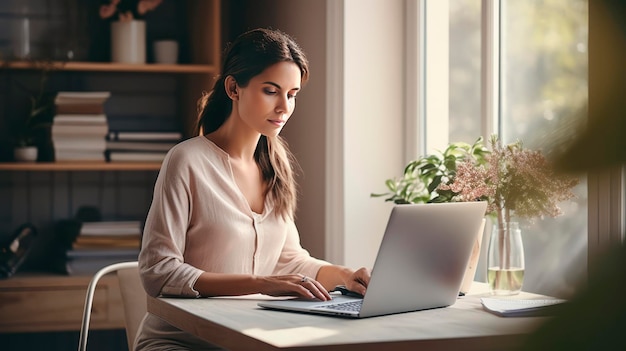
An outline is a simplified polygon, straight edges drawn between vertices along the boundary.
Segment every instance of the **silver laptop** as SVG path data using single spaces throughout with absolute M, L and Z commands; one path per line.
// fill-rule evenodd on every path
M 302 312 L 356 318 L 369 317 L 450 306 L 456 301 L 466 268 L 487 206 L 487 202 L 458 202 L 454 203 L 395 205 L 392 209 L 380 247 L 372 270 L 370 283 L 364 298 L 333 294 L 333 299 L 329 301 L 298 299 L 270 300 L 257 303 L 262 308 L 296 312 Z

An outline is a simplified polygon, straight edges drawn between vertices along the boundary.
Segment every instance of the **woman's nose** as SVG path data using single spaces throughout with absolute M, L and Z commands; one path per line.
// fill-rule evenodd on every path
M 282 97 L 278 99 L 277 105 L 275 111 L 278 113 L 288 113 L 290 104 L 289 105 L 289 100 L 288 96 L 280 96 Z

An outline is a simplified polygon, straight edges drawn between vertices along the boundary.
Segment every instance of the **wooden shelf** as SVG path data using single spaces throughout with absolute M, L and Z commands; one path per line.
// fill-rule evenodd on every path
M 76 331 L 80 330 L 86 291 L 92 275 L 78 276 L 69 276 L 40 273 L 20 274 L 0 281 L 0 310 L 3 314 L 0 320 L 0 334 L 9 333 L 63 331 Z M 102 278 L 97 287 L 94 297 L 90 329 L 124 329 L 124 319 L 121 295 L 119 289 L 119 283 L 116 275 L 109 275 Z
M 17 162 L 13 163 L 0 163 L 0 171 L 144 171 L 159 170 L 161 165 L 159 162 L 29 162 Z
M 99 72 L 124 72 L 147 73 L 172 73 L 187 74 L 208 73 L 215 72 L 217 68 L 213 65 L 203 64 L 129 64 L 101 62 L 65 62 L 57 61 L 49 63 L 45 63 L 33 61 L 11 61 L 1 62 L 0 60 L 0 65 L 11 69 L 20 70 L 33 70 L 48 67 L 55 70 L 68 71 Z

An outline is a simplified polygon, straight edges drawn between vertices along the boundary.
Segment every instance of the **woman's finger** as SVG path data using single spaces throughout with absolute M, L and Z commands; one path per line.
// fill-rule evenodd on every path
M 316 280 L 306 276 L 299 274 L 300 279 L 299 283 L 311 293 L 314 297 L 319 299 L 323 301 L 330 300 L 331 298 L 327 290 Z

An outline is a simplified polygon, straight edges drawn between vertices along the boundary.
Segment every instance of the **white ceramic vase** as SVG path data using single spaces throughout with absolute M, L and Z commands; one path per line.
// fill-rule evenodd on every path
M 146 62 L 146 22 L 142 20 L 132 20 L 128 21 L 116 21 L 111 23 L 111 58 L 112 62 L 123 63 L 142 64 Z

